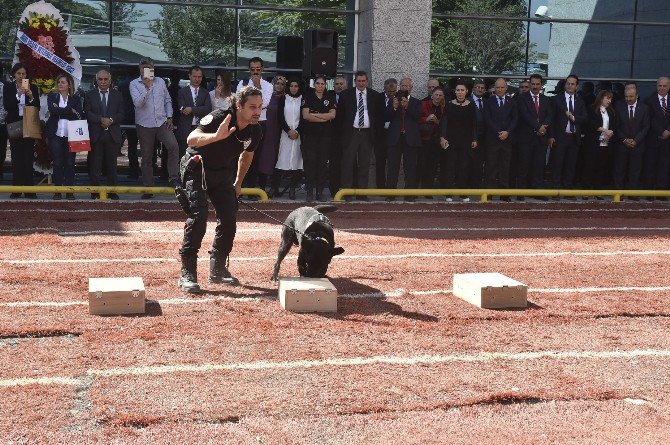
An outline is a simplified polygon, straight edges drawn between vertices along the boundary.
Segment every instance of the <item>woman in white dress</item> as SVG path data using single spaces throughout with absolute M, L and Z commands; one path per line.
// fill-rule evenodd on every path
M 300 145 L 300 128 L 301 118 L 302 98 L 300 82 L 296 79 L 291 79 L 287 93 L 281 100 L 279 104 L 279 123 L 282 129 L 279 148 L 278 159 L 272 181 L 271 195 L 274 197 L 282 196 L 279 190 L 279 185 L 282 177 L 285 173 L 290 177 L 289 194 L 289 199 L 295 199 L 295 189 L 302 175 L 303 163 Z
M 232 99 L 232 95 L 230 79 L 230 73 L 226 72 L 218 71 L 216 73 L 216 86 L 214 90 L 210 91 L 210 95 L 212 106 L 212 111 L 219 109 L 226 110 L 230 108 Z

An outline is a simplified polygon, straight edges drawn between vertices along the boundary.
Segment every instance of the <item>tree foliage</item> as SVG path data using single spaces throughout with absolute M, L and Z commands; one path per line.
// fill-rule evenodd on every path
M 507 22 L 486 20 L 452 19 L 439 18 L 432 21 L 431 70 L 480 74 L 497 73 L 514 69 L 525 60 L 526 44 L 524 22 Z M 499 15 L 519 17 L 527 16 L 525 0 L 434 0 L 434 12 L 467 15 Z

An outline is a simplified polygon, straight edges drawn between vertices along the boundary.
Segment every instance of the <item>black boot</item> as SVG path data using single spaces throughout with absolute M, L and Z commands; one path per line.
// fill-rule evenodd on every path
M 219 254 L 210 252 L 210 264 L 209 283 L 220 284 L 236 285 L 240 283 L 236 278 L 231 275 L 227 267 L 227 257 Z
M 281 171 L 276 169 L 275 169 L 271 179 L 271 187 L 269 195 L 270 198 L 277 198 L 281 197 L 282 194 L 279 189 L 281 180 Z
M 299 171 L 293 171 L 291 174 L 289 189 L 289 199 L 294 200 L 296 199 L 296 188 L 301 176 Z
M 197 258 L 196 254 L 191 256 L 182 256 L 182 262 L 181 275 L 178 281 L 178 286 L 183 292 L 196 294 L 201 292 L 201 289 L 197 281 Z

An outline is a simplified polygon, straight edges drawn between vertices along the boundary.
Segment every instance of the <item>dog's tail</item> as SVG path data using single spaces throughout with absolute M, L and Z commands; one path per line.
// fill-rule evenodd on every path
M 334 205 L 325 204 L 323 205 L 317 205 L 313 207 L 314 209 L 323 214 L 330 213 L 335 211 L 339 208 L 338 207 Z

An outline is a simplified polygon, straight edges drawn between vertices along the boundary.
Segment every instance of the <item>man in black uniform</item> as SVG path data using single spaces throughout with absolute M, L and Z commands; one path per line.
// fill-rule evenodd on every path
M 237 280 L 229 273 L 226 262 L 231 251 L 236 231 L 237 198 L 240 194 L 242 182 L 250 166 L 254 153 L 262 138 L 262 130 L 258 123 L 262 108 L 262 91 L 252 86 L 247 86 L 237 92 L 234 105 L 230 110 L 216 110 L 201 119 L 199 126 L 189 134 L 187 152 L 181 161 L 180 170 L 182 182 L 188 202 L 182 204 L 189 215 L 185 226 L 183 242 L 180 252 L 182 263 L 181 274 L 178 284 L 182 291 L 190 293 L 200 293 L 200 287 L 197 281 L 197 256 L 205 233 L 208 213 L 208 196 L 215 209 L 217 220 L 217 225 L 210 257 L 210 268 L 209 283 L 237 284 Z M 238 158 L 237 172 L 233 182 L 232 160 Z

